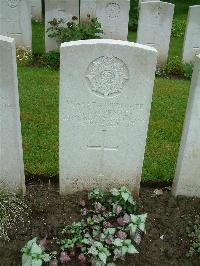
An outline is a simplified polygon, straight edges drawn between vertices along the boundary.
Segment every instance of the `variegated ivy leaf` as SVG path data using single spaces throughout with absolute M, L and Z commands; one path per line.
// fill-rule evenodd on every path
M 128 246 L 128 250 L 127 253 L 132 254 L 138 254 L 139 253 L 135 247 L 131 244 L 131 245 Z
M 107 259 L 107 255 L 104 253 L 100 252 L 98 255 L 101 261 L 106 265 Z
M 110 190 L 111 194 L 114 196 L 119 196 L 120 194 L 119 190 L 115 188 L 114 188 Z
M 116 238 L 113 242 L 114 245 L 119 247 L 123 246 L 123 240 L 119 238 Z
M 107 228 L 103 230 L 104 234 L 107 235 L 114 235 L 116 232 L 116 228 Z
M 132 223 L 130 225 L 129 223 L 129 227 L 128 225 L 130 232 L 131 238 L 133 238 L 137 230 L 137 225 Z
M 139 225 L 141 223 L 145 223 L 147 216 L 147 214 L 137 215 L 135 215 L 131 214 L 130 217 L 131 217 L 131 221 L 134 223 Z
M 122 192 L 121 195 L 125 202 L 127 201 L 129 197 L 129 193 L 127 192 Z

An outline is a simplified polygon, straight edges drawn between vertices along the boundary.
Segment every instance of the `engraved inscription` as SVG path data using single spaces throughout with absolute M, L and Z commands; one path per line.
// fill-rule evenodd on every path
M 108 18 L 111 19 L 117 19 L 119 17 L 120 13 L 120 7 L 119 3 L 114 2 L 110 2 L 112 3 L 107 4 L 106 9 L 106 13 Z
M 86 73 L 86 78 L 88 79 L 90 88 L 92 92 L 96 94 L 97 96 L 106 97 L 114 97 L 120 95 L 125 85 L 125 83 L 129 78 L 129 72 L 127 67 L 125 63 L 120 59 L 116 57 L 112 56 L 113 57 L 102 56 L 93 61 L 89 66 Z
M 144 110 L 144 104 L 133 104 L 133 105 L 117 103 L 110 103 L 112 102 L 107 103 L 85 102 L 74 102 L 68 100 L 67 103 L 70 113 L 65 116 L 64 120 L 71 121 L 77 123 L 81 123 L 87 126 L 91 125 L 95 125 L 104 127 L 116 127 L 121 125 L 128 126 L 134 126 L 137 122 L 141 123 L 146 122 L 139 117 L 143 117 L 142 113 Z
M 8 6 L 10 6 L 12 8 L 16 7 L 18 5 L 19 1 L 20 0 L 7 0 L 8 4 Z

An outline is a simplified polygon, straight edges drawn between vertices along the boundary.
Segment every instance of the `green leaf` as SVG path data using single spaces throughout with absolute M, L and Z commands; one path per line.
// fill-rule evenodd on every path
M 104 234 L 107 235 L 114 235 L 116 231 L 116 228 L 107 228 L 105 229 L 104 230 Z
M 31 253 L 34 254 L 42 254 L 43 250 L 42 249 L 37 243 L 33 243 L 31 249 Z
M 137 230 L 137 225 L 134 225 L 132 222 L 130 225 L 129 223 L 129 227 L 128 225 L 130 232 L 132 238 L 134 234 L 135 234 Z
M 129 197 L 129 193 L 125 192 L 122 192 L 121 195 L 125 202 L 126 201 L 127 201 Z
M 116 238 L 113 242 L 114 245 L 119 247 L 123 246 L 123 240 L 119 238 Z
M 132 245 L 132 244 L 128 246 L 128 251 L 126 251 L 130 254 L 138 254 L 139 253 L 135 247 Z
M 88 254 L 92 254 L 94 256 L 98 255 L 98 253 L 97 249 L 93 246 L 89 248 L 91 249 L 88 250 Z
M 110 190 L 111 194 L 114 196 L 119 196 L 120 194 L 118 189 L 114 188 Z
M 143 232 L 145 232 L 145 225 L 146 224 L 142 223 L 140 224 L 139 224 L 138 228 Z
M 147 212 L 146 214 L 138 215 L 139 220 L 140 218 L 141 223 L 145 223 L 147 218 Z
M 43 262 L 44 261 L 45 262 L 49 262 L 51 260 L 51 256 L 49 254 L 45 253 L 42 255 Z
M 29 266 L 41 266 L 42 264 L 43 263 L 41 259 L 33 259 L 32 262 L 33 263 Z
M 101 253 L 101 251 L 98 255 L 101 261 L 106 265 L 107 257 L 108 256 L 104 253 Z
M 122 256 L 126 255 L 126 254 L 128 251 L 128 247 L 127 246 L 123 246 L 122 249 Z
M 22 257 L 22 266 L 30 266 L 32 261 L 32 257 L 30 254 L 30 256 L 26 254 L 23 254 Z

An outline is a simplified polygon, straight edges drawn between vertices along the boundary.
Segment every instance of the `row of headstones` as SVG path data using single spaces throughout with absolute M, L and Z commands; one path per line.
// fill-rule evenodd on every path
M 86 40 L 61 44 L 60 102 L 59 113 L 59 158 L 60 192 L 66 194 L 81 190 L 87 190 L 96 186 L 106 188 L 127 185 L 135 194 L 139 193 L 141 176 L 151 105 L 157 57 L 157 51 L 150 47 L 125 41 L 107 40 Z M 25 192 L 25 183 L 21 133 L 15 45 L 13 38 L 0 36 L 0 90 L 1 94 L 0 141 L 0 156 L 1 160 L 0 169 L 0 184 L 6 189 Z M 200 96 L 200 56 L 197 56 L 184 128 L 173 191 L 175 195 L 200 196 L 200 106 L 199 102 Z M 73 66 L 78 63 L 77 68 Z
M 174 9 L 174 5 L 169 3 L 158 1 L 152 2 L 143 0 L 140 4 L 140 11 L 137 36 L 137 43 L 153 46 L 159 52 L 158 61 L 160 65 L 164 64 L 167 60 L 169 48 Z M 105 0 L 82 0 L 81 3 L 80 13 L 81 21 L 86 20 L 88 14 L 98 18 L 101 22 L 104 33 L 103 38 L 110 39 L 127 40 L 128 30 L 129 11 L 130 7 L 130 0 L 119 0 L 115 1 Z M 30 50 L 31 50 L 32 37 L 30 14 L 27 0 L 1 0 L 0 5 L 0 23 L 0 34 L 15 38 L 17 46 L 23 46 Z M 200 5 L 190 7 L 186 32 L 183 53 L 183 61 L 189 63 L 193 61 L 196 54 L 200 53 Z M 79 17 L 79 0 L 45 0 L 45 33 L 49 26 L 49 22 L 54 18 L 62 18 L 66 21 L 70 21 L 73 15 Z M 50 51 L 57 48 L 58 44 L 46 33 L 45 35 L 46 51 Z M 42 6 L 37 6 L 37 3 L 41 0 L 28 0 L 32 2 L 32 9 L 35 13 Z

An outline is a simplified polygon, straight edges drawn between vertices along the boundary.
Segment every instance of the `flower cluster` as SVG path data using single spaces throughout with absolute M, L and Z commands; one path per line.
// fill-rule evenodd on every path
M 108 193 L 104 194 L 101 190 L 97 189 L 92 190 L 88 195 L 88 204 L 83 200 L 81 200 L 80 204 L 82 208 L 81 213 L 82 219 L 78 222 L 74 222 L 71 226 L 66 226 L 62 232 L 63 237 L 58 243 L 59 247 L 59 251 L 50 259 L 49 264 L 50 266 L 65 265 L 74 259 L 78 260 L 80 265 L 86 265 L 89 261 L 93 265 L 113 265 L 117 259 L 125 259 L 126 254 L 134 254 L 138 253 L 137 247 L 140 243 L 143 233 L 145 233 L 145 222 L 148 214 L 136 215 L 136 203 L 130 192 L 125 186 L 119 189 L 113 189 Z
M 112 189 L 109 193 L 105 194 L 99 189 L 92 190 L 88 195 L 91 205 L 87 208 L 85 202 L 81 201 L 82 210 L 81 211 L 82 220 L 79 222 L 66 227 L 63 231 L 63 238 L 59 243 L 62 251 L 66 254 L 65 259 L 66 257 L 65 263 L 69 262 L 70 253 L 73 251 L 78 258 L 80 265 L 84 265 L 88 261 L 92 261 L 93 265 L 108 265 L 108 263 L 112 263 L 118 259 L 125 259 L 126 254 L 133 254 L 138 253 L 136 246 L 141 242 L 141 234 L 145 232 L 145 223 L 147 215 L 146 214 L 140 215 L 135 215 L 136 208 L 136 204 L 130 192 L 125 186 L 119 189 Z

